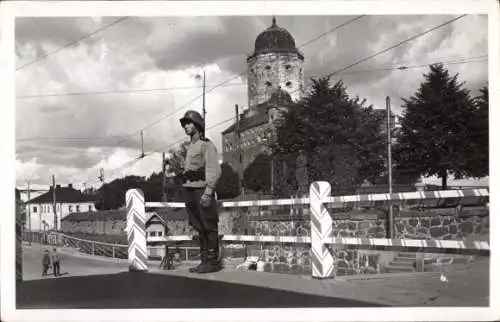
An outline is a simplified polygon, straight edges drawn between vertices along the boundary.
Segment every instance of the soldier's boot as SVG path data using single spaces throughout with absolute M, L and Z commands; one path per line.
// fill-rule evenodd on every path
M 199 235 L 200 257 L 201 261 L 199 265 L 195 267 L 189 268 L 189 272 L 194 273 L 198 272 L 200 268 L 206 264 L 208 255 L 207 240 L 205 236 L 201 231 Z
M 219 253 L 219 237 L 217 232 L 211 232 L 207 234 L 207 240 L 208 248 L 207 259 L 206 263 L 199 268 L 198 273 L 204 274 L 205 273 L 210 273 L 219 271 L 223 268 L 220 264 Z

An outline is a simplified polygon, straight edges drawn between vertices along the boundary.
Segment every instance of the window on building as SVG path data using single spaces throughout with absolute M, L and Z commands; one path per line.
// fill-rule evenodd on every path
M 271 82 L 268 81 L 264 84 L 266 84 L 266 86 L 270 87 L 272 85 Z
M 36 213 L 37 213 L 37 206 L 34 206 L 33 208 L 33 212 Z
M 88 211 L 91 212 L 92 210 L 92 205 L 89 205 L 88 207 Z
M 68 211 L 71 212 L 72 212 L 72 207 L 70 204 L 68 207 Z
M 156 236 L 156 232 L 155 231 L 151 231 L 150 234 L 151 237 L 155 237 Z
M 59 211 L 60 211 L 60 204 L 57 204 L 56 206 L 56 210 Z
M 80 212 L 80 208 L 79 205 L 76 205 L 76 212 Z
M 286 81 L 286 86 L 289 87 L 293 84 L 291 83 L 293 82 L 289 81 L 287 83 Z
M 288 64 L 285 66 L 286 70 L 289 70 L 293 67 L 289 64 Z
M 266 65 L 265 68 L 266 70 L 270 70 L 271 68 L 271 66 L 270 65 Z
M 162 231 L 158 231 L 158 237 L 162 237 L 163 233 Z

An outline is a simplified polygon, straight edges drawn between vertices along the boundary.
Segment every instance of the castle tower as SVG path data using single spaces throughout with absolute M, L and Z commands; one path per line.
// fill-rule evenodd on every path
M 273 16 L 272 25 L 256 37 L 254 52 L 247 57 L 248 93 L 248 106 L 252 108 L 269 100 L 274 92 L 280 88 L 290 94 L 293 101 L 297 101 L 300 99 L 304 84 L 304 57 L 295 46 L 295 41 L 291 34 L 285 29 L 278 26 Z

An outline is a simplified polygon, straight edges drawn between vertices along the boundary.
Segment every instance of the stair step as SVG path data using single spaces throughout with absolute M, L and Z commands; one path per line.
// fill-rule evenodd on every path
M 414 262 L 400 262 L 394 261 L 389 263 L 391 264 L 389 265 L 396 267 L 405 267 L 413 269 L 414 267 Z
M 398 255 L 398 257 L 416 258 L 417 253 L 405 252 L 400 252 Z
M 411 268 L 405 267 L 401 267 L 389 265 L 388 265 L 385 267 L 387 272 L 392 273 L 412 272 L 414 272 L 414 270 L 412 266 Z
M 393 262 L 409 263 L 413 263 L 417 261 L 415 260 L 417 259 L 413 258 L 399 257 L 395 257 L 393 260 Z

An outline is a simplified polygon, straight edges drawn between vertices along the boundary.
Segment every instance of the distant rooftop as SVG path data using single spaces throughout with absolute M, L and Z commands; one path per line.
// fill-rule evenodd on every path
M 57 202 L 62 203 L 91 202 L 96 202 L 98 197 L 95 195 L 87 195 L 78 190 L 73 188 L 72 184 L 68 184 L 68 186 L 62 187 L 61 185 L 57 185 L 55 190 L 56 200 Z M 51 187 L 48 191 L 26 202 L 29 204 L 49 203 L 53 201 L 53 188 Z

